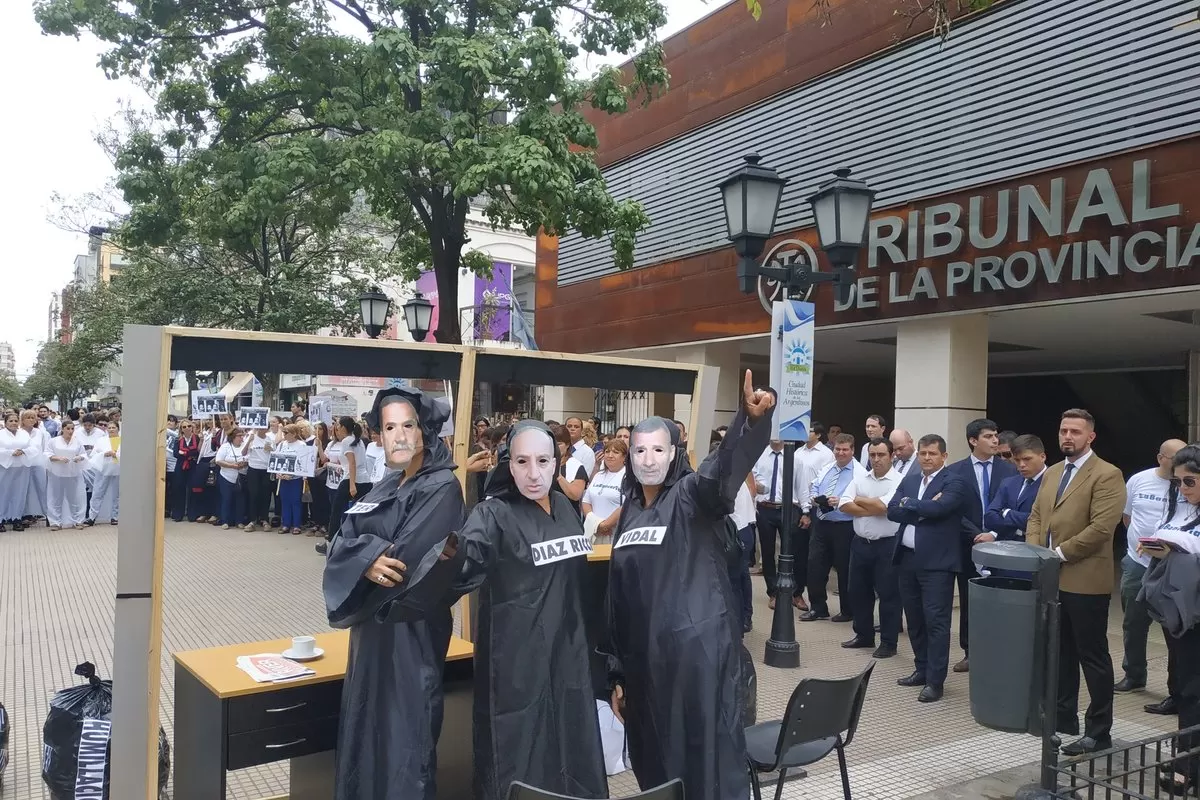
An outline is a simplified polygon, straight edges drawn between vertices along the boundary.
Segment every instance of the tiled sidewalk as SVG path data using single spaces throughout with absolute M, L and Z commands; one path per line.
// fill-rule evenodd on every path
M 71 673 L 77 663 L 92 660 L 104 677 L 110 677 L 116 565 L 116 529 L 96 527 L 85 532 L 36 530 L 0 534 L 0 696 L 14 722 L 9 766 L 0 796 L 5 800 L 47 799 L 40 776 L 41 728 L 52 692 L 78 681 Z M 314 539 L 169 523 L 166 551 L 161 723 L 172 735 L 173 693 L 170 652 L 326 630 L 320 587 L 322 559 L 312 551 Z M 942 703 L 918 705 L 915 690 L 898 688 L 894 680 L 912 671 L 911 651 L 902 635 L 899 657 L 881 662 L 875 670 L 858 735 L 848 751 L 853 795 L 861 800 L 910 798 L 1035 761 L 1040 747 L 1034 738 L 992 732 L 974 724 L 968 711 L 966 675 L 951 675 Z M 870 651 L 844 651 L 838 643 L 851 636 L 848 624 L 797 623 L 803 666 L 791 672 L 758 666 L 759 720 L 781 717 L 792 689 L 805 675 L 844 676 L 862 669 Z M 1177 719 L 1143 714 L 1141 704 L 1159 699 L 1165 689 L 1165 648 L 1157 631 L 1151 635 L 1150 693 L 1117 697 L 1117 738 L 1139 738 L 1173 727 Z M 230 775 L 229 797 L 248 800 L 287 794 L 287 773 L 283 765 L 239 771 Z M 788 783 L 784 798 L 836 799 L 842 796 L 834 758 L 812 768 L 808 778 Z M 756 630 L 746 638 L 752 654 L 760 658 L 771 620 L 761 590 L 761 579 L 756 579 Z M 1119 608 L 1115 605 L 1110 620 L 1110 645 L 1119 668 L 1121 641 Z M 613 797 L 627 796 L 637 789 L 631 772 L 611 779 Z

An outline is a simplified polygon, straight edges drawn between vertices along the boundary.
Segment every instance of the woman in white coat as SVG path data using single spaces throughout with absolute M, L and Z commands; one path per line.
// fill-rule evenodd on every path
M 51 437 L 40 426 L 36 410 L 28 409 L 20 413 L 20 427 L 30 438 L 30 445 L 28 451 L 28 463 L 30 474 L 25 515 L 27 523 L 47 516 L 47 476 L 45 452 Z
M 108 427 L 108 437 L 93 452 L 91 459 L 95 475 L 91 505 L 87 525 L 94 525 L 97 519 L 107 519 L 111 525 L 117 525 L 119 513 L 120 433 L 117 423 L 109 422 Z
M 50 441 L 46 453 L 48 460 L 47 473 L 47 517 L 51 531 L 66 528 L 83 529 L 86 509 L 86 491 L 83 477 L 87 460 L 82 439 L 75 436 L 75 423 L 67 418 L 63 423 L 60 435 Z
M 24 518 L 28 498 L 30 473 L 28 458 L 28 453 L 31 443 L 29 435 L 20 428 L 18 414 L 9 411 L 4 417 L 4 426 L 0 433 L 0 532 L 5 532 L 7 524 L 17 531 L 25 530 Z

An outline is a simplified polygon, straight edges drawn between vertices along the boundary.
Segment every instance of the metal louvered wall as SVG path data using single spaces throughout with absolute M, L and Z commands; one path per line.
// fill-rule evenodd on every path
M 1090 160 L 1200 132 L 1200 27 L 1181 24 L 1197 18 L 1197 0 L 1014 0 L 955 28 L 944 48 L 932 37 L 796 88 L 605 169 L 613 196 L 641 200 L 652 222 L 638 239 L 635 267 L 643 267 L 728 246 L 716 183 L 740 164 L 742 155 L 753 150 L 788 179 L 775 230 L 788 232 L 812 223 L 806 198 L 836 167 L 849 166 L 877 190 L 876 209 L 1027 175 L 1069 163 Z M 608 242 L 570 234 L 559 243 L 558 283 L 575 283 L 614 272 Z

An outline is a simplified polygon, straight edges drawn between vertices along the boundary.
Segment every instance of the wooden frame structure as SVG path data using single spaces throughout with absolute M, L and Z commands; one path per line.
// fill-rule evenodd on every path
M 122 473 L 120 478 L 123 512 L 119 535 L 114 656 L 114 692 L 111 796 L 133 800 L 155 800 L 157 793 L 157 739 L 161 670 L 165 468 L 161 450 L 168 407 L 169 376 L 172 371 L 215 368 L 236 371 L 459 380 L 455 411 L 455 432 L 471 431 L 474 392 L 479 382 L 501 382 L 598 389 L 620 389 L 692 395 L 690 431 L 710 428 L 715 405 L 718 370 L 712 367 L 601 356 L 376 340 L 221 330 L 127 325 L 124 330 Z M 470 437 L 455 436 L 454 455 L 463 484 Z M 470 620 L 463 616 L 463 633 L 469 638 Z M 694 464 L 698 454 L 688 452 Z

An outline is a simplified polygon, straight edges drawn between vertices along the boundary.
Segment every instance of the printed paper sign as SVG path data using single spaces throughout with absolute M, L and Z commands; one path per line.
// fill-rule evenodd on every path
M 586 556 L 592 552 L 592 545 L 588 537 L 584 535 L 576 535 L 531 545 L 534 565 L 542 566 L 575 557 Z
M 266 407 L 253 407 L 248 407 L 240 408 L 237 413 L 237 422 L 238 426 L 248 430 L 257 429 L 267 429 L 270 409 Z
M 84 718 L 82 722 L 81 735 L 77 751 L 77 762 L 75 792 L 75 797 L 81 800 L 85 798 L 94 798 L 101 800 L 105 794 L 105 775 L 108 764 L 109 744 L 111 733 L 111 720 Z
M 368 513 L 378 507 L 378 503 L 357 502 L 344 513 L 349 514 L 361 514 Z
M 780 300 L 773 303 L 771 333 L 771 387 L 777 391 L 777 405 L 773 420 L 772 439 L 802 443 L 807 442 L 811 416 L 813 373 L 814 320 L 815 312 L 813 303 L 794 300 Z
M 613 547 L 618 548 L 634 545 L 646 545 L 661 546 L 665 537 L 666 526 L 648 526 L 629 530 L 619 536 Z
M 192 415 L 193 419 L 205 419 L 228 413 L 227 406 L 227 400 L 223 394 L 214 394 L 197 391 L 191 394 Z
M 322 398 L 310 397 L 309 414 L 309 420 L 314 424 L 318 422 L 323 422 L 332 429 L 333 422 L 333 407 L 330 398 Z

